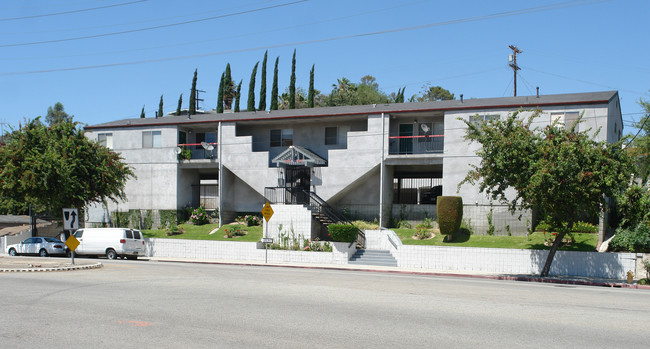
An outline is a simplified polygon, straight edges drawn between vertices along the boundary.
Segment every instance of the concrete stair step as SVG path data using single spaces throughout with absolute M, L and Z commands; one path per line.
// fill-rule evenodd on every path
M 386 266 L 397 266 L 397 262 L 393 256 L 391 255 L 389 251 L 377 250 L 369 250 L 359 249 L 349 260 L 349 264 L 369 265 Z

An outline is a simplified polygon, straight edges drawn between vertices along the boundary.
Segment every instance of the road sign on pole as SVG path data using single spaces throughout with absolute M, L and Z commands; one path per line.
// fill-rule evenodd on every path
M 66 230 L 74 230 L 78 229 L 78 223 L 79 219 L 78 214 L 78 209 L 74 208 L 63 208 L 63 229 Z
M 268 224 L 269 219 L 272 217 L 274 212 L 269 202 L 267 201 L 263 208 L 261 212 L 263 215 Z

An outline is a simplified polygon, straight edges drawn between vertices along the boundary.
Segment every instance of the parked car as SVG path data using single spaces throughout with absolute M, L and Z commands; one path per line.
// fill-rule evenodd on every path
M 80 243 L 75 250 L 75 255 L 105 256 L 109 259 L 115 259 L 119 257 L 130 259 L 134 259 L 145 254 L 145 243 L 142 233 L 138 230 L 126 228 L 86 228 L 75 231 L 74 235 Z
M 31 237 L 17 244 L 9 245 L 7 248 L 7 252 L 10 256 L 25 255 L 40 255 L 41 257 L 45 257 L 49 255 L 66 255 L 66 248 L 64 242 L 54 238 L 48 237 Z

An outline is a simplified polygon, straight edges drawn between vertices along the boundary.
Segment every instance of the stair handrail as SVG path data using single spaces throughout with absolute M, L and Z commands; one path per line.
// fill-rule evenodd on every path
M 303 190 L 303 194 L 310 196 L 310 202 L 309 204 L 312 209 L 316 209 L 318 213 L 324 214 L 327 217 L 334 222 L 339 222 L 344 224 L 353 225 L 353 223 L 337 210 L 331 206 L 324 200 L 315 193 L 310 191 Z M 362 230 L 358 229 L 357 240 L 357 245 L 363 248 L 365 245 L 365 235 Z M 313 200 L 315 204 L 311 204 Z

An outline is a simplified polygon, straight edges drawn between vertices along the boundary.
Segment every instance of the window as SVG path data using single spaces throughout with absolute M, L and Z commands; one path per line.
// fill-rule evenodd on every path
M 325 127 L 325 145 L 337 145 L 338 143 L 338 127 Z
M 475 125 L 482 122 L 486 122 L 494 120 L 499 120 L 501 115 L 497 114 L 489 114 L 481 115 L 475 114 L 477 115 L 471 115 L 469 119 L 470 123 L 475 124 Z
M 569 130 L 572 126 L 573 127 L 578 120 L 580 116 L 578 112 L 552 112 L 551 114 L 550 123 L 552 124 L 556 122 L 560 125 L 564 125 L 565 130 Z M 575 126 L 575 131 L 578 131 L 579 125 Z
M 133 232 L 130 230 L 126 230 L 126 238 L 129 239 L 133 239 Z
M 145 148 L 157 148 L 161 147 L 161 131 L 143 131 L 142 134 L 142 147 Z
M 276 129 L 270 131 L 270 147 L 288 146 L 286 147 L 293 145 L 293 129 Z
M 105 147 L 109 149 L 113 149 L 113 142 L 112 133 L 99 133 L 98 136 L 97 140 L 99 144 L 100 145 Z

